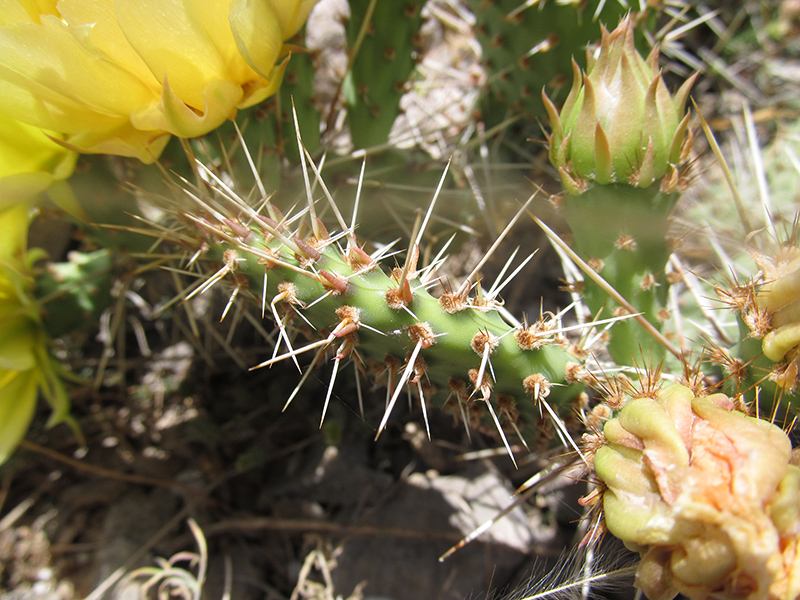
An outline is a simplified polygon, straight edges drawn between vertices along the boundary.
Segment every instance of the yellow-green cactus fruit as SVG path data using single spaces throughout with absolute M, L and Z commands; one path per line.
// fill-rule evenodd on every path
M 663 184 L 669 188 L 675 185 L 676 169 L 684 157 L 691 136 L 687 136 L 689 115 L 684 108 L 694 77 L 688 79 L 673 96 L 669 92 L 659 70 L 657 47 L 644 59 L 635 48 L 633 24 L 625 18 L 612 32 L 603 29 L 601 42 L 597 56 L 587 52 L 587 69 L 584 74 L 573 61 L 573 86 L 559 114 L 552 102 L 544 96 L 552 127 L 549 142 L 550 161 L 558 168 L 565 188 L 571 192 L 581 192 L 592 181 L 602 184 L 625 183 L 639 187 L 647 187 L 657 180 L 670 176 Z
M 687 387 L 671 384 L 649 397 L 631 398 L 616 417 L 606 422 L 604 429 L 605 444 L 596 451 L 593 467 L 605 487 L 602 497 L 605 522 L 609 531 L 642 556 L 635 582 L 651 600 L 668 600 L 680 593 L 690 598 L 789 600 L 800 596 L 800 468 L 791 464 L 792 450 L 788 436 L 776 425 L 735 411 L 731 399 L 723 394 L 696 397 Z

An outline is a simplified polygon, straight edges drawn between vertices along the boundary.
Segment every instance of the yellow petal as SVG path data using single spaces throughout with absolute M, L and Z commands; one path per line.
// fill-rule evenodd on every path
M 230 5 L 229 22 L 239 52 L 246 62 L 266 80 L 279 55 L 283 41 L 287 36 L 283 25 L 271 2 L 263 0 L 233 0 Z
M 235 116 L 236 107 L 242 94 L 241 88 L 234 83 L 220 80 L 209 83 L 204 87 L 202 109 L 197 111 L 186 105 L 181 97 L 173 91 L 169 82 L 165 81 L 162 92 L 162 99 L 159 105 L 132 115 L 132 123 L 134 127 L 142 129 L 162 129 L 182 137 L 194 137 L 204 134 L 220 125 L 227 119 Z
M 288 39 L 295 35 L 302 27 L 318 0 L 255 0 L 266 5 L 279 22 L 284 33 L 284 39 Z
M 0 104 L 10 116 L 45 129 L 73 134 L 89 131 L 114 131 L 125 125 L 130 113 L 137 108 L 157 100 L 153 93 L 134 76 L 120 67 L 93 54 L 72 35 L 64 23 L 54 17 L 43 16 L 41 25 L 22 24 L 0 27 Z
M 62 179 L 68 177 L 74 168 L 77 155 L 57 143 L 44 131 L 4 115 L 0 114 L 0 179 L 22 173 L 47 173 L 56 178 Z
M 278 89 L 286 62 L 276 63 L 287 52 L 282 42 L 299 30 L 316 0 L 235 0 L 227 0 L 0 0 L 0 106 L 12 117 L 41 128 L 60 133 L 64 147 L 85 152 L 103 152 L 137 157 L 151 163 L 166 145 L 168 132 L 188 137 L 205 134 L 236 114 L 236 110 L 256 104 Z M 25 181 L 14 185 L 38 185 L 38 181 Z
M 5 270 L 9 268 L 9 263 L 15 263 L 21 265 L 21 258 L 27 248 L 27 233 L 30 220 L 28 207 L 18 205 L 13 207 L 0 211 L 0 250 L 0 289 L 5 289 L 9 284 L 8 277 Z
M 173 96 L 197 111 L 203 111 L 205 102 L 204 91 L 208 82 L 223 81 L 230 78 L 225 59 L 217 48 L 214 36 L 206 29 L 204 20 L 191 1 L 175 0 L 115 0 L 114 4 L 119 25 L 128 42 L 144 61 L 159 84 L 168 81 Z M 216 23 L 216 28 L 222 30 L 228 29 L 224 21 Z M 234 47 L 232 35 L 227 46 Z M 215 5 L 226 4 L 218 1 Z
M 130 122 L 125 122 L 115 129 L 89 130 L 70 136 L 63 142 L 65 146 L 79 152 L 111 154 L 134 157 L 147 164 L 154 162 L 159 156 L 168 142 L 170 137 L 168 132 L 161 130 L 139 130 Z M 158 105 L 152 104 L 147 105 L 154 109 Z
M 0 463 L 5 462 L 24 436 L 29 426 L 34 413 L 37 397 L 37 379 L 35 371 L 6 371 L 0 370 Z
M 42 14 L 59 15 L 56 6 L 58 0 L 0 0 L 0 26 L 8 24 L 23 22 L 39 23 Z
M 94 52 L 121 67 L 139 79 L 143 85 L 153 90 L 153 96 L 159 95 L 161 82 L 154 77 L 147 65 L 128 42 L 118 23 L 113 0 L 60 0 L 58 4 L 59 12 L 73 34 L 81 37 L 84 44 Z
M 35 337 L 35 325 L 22 314 L 20 317 L 5 323 L 0 323 L 0 369 L 6 369 L 18 371 L 22 371 L 34 368 L 36 362 L 34 353 Z

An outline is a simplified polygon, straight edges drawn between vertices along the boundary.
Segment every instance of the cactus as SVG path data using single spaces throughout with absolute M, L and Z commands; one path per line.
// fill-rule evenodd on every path
M 347 107 L 352 141 L 355 148 L 368 148 L 386 143 L 393 124 L 400 112 L 400 100 L 406 90 L 407 82 L 414 69 L 417 38 L 422 22 L 422 0 L 400 0 L 389 2 L 378 0 L 350 0 L 351 15 L 345 26 L 349 50 L 350 68 L 343 84 L 343 91 Z
M 717 285 L 714 290 L 726 306 L 738 316 L 740 338 L 736 346 L 722 356 L 720 362 L 728 371 L 730 388 L 733 393 L 755 399 L 754 389 L 759 389 L 759 400 L 767 411 L 773 410 L 782 402 L 791 403 L 795 401 L 800 375 L 800 321 L 796 308 L 800 300 L 800 287 L 797 282 L 800 274 L 800 248 L 791 241 L 772 254 L 750 251 L 760 270 L 751 280 L 739 285 Z
M 573 87 L 560 113 L 547 96 L 543 95 L 553 129 L 548 138 L 550 161 L 557 167 L 565 190 L 564 215 L 573 232 L 575 248 L 584 260 L 654 326 L 658 327 L 662 319 L 668 284 L 664 271 L 670 250 L 667 238 L 668 218 L 687 180 L 686 165 L 692 140 L 683 106 L 694 78 L 688 79 L 673 97 L 667 90 L 658 69 L 658 51 L 654 48 L 646 62 L 635 49 L 632 23 L 626 18 L 613 32 L 603 29 L 600 51 L 596 59 L 589 55 L 586 75 L 573 65 Z M 661 347 L 634 321 L 627 319 L 612 327 L 609 351 L 618 364 L 629 364 L 643 355 L 651 365 L 663 355 Z M 585 283 L 585 300 L 594 315 L 605 309 L 621 317 L 626 310 L 609 302 L 607 291 L 588 277 Z
M 795 598 L 800 594 L 800 586 L 796 574 L 800 568 L 800 468 L 792 464 L 791 444 L 785 433 L 772 423 L 747 416 L 734 410 L 735 403 L 724 394 L 697 394 L 680 384 L 634 394 L 614 418 L 605 423 L 602 436 L 595 437 L 594 468 L 604 487 L 601 495 L 605 523 L 609 531 L 642 556 L 635 583 L 652 600 L 668 600 L 681 593 L 691 598 L 763 598 L 771 600 Z
M 739 174 L 735 182 L 722 150 L 702 115 L 703 128 L 733 197 L 731 202 L 698 203 L 686 219 L 693 222 L 706 223 L 711 238 L 715 239 L 719 263 L 714 265 L 718 272 L 728 274 L 714 278 L 715 283 L 707 288 L 709 297 L 716 296 L 727 311 L 736 315 L 736 320 L 715 320 L 714 327 L 723 334 L 711 341 L 707 354 L 712 362 L 720 368 L 725 381 L 725 390 L 729 395 L 744 398 L 764 414 L 775 414 L 796 403 L 798 378 L 798 344 L 796 308 L 799 246 L 797 236 L 795 199 L 789 177 L 794 168 L 791 142 L 796 124 L 782 124 L 783 133 L 763 153 L 755 140 L 756 132 L 747 110 L 745 117 L 756 181 L 748 181 L 748 173 Z M 724 191 L 712 186 L 704 195 L 717 200 Z M 745 243 L 727 247 L 719 242 L 727 237 L 736 241 L 744 237 Z M 738 210 L 719 210 L 733 203 Z M 763 221 L 757 215 L 763 211 Z

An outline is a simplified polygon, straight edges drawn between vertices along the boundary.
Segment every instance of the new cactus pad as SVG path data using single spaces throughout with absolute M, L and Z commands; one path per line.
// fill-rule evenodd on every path
M 538 320 L 513 327 L 497 312 L 502 303 L 492 290 L 484 291 L 474 277 L 436 297 L 428 291 L 437 284 L 435 265 L 422 268 L 418 265 L 419 246 L 413 243 L 403 264 L 386 271 L 376 255 L 367 255 L 350 229 L 331 235 L 319 220 L 284 216 L 269 203 L 259 212 L 221 190 L 229 198 L 197 202 L 194 208 L 179 210 L 180 220 L 186 224 L 174 238 L 187 248 L 201 277 L 185 295 L 186 299 L 202 292 L 225 278 L 237 294 L 259 303 L 262 314 L 274 319 L 279 332 L 275 355 L 253 368 L 267 367 L 308 352 L 313 367 L 332 358 L 334 366 L 328 397 L 340 365 L 351 361 L 359 373 L 386 384 L 388 407 L 379 431 L 384 427 L 400 392 L 407 387 L 422 400 L 453 398 L 463 417 L 478 404 L 484 403 L 495 423 L 512 418 L 511 431 L 517 426 L 532 442 L 542 433 L 535 428 L 542 415 L 551 419 L 550 406 L 567 416 L 580 390 L 581 360 L 572 352 L 555 315 L 543 314 Z M 296 336 L 297 331 L 306 331 L 309 343 Z

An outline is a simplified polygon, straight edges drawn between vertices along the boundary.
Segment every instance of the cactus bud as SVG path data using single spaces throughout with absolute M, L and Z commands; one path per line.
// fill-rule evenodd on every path
M 603 428 L 607 444 L 598 449 L 594 458 L 595 472 L 607 488 L 602 495 L 607 529 L 642 557 L 635 582 L 651 600 L 668 600 L 681 593 L 691 598 L 797 598 L 800 592 L 798 541 L 800 537 L 800 468 L 789 463 L 793 452 L 787 435 L 774 424 L 733 411 L 733 402 L 722 393 L 698 398 L 688 388 L 674 384 L 649 397 L 634 398 Z
M 583 73 L 573 61 L 573 87 L 559 114 L 554 104 L 544 95 L 553 130 L 549 137 L 550 160 L 559 170 L 564 186 L 572 193 L 580 193 L 588 181 L 605 184 L 626 182 L 637 187 L 646 187 L 671 173 L 680 161 L 687 140 L 688 114 L 684 115 L 684 105 L 694 78 L 688 79 L 674 96 L 669 93 L 658 69 L 658 51 L 654 48 L 646 60 L 635 50 L 633 24 L 626 17 L 612 33 L 604 29 L 598 55 L 587 54 L 587 72 Z

